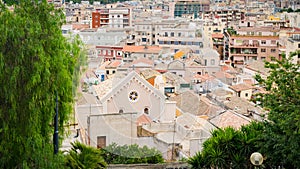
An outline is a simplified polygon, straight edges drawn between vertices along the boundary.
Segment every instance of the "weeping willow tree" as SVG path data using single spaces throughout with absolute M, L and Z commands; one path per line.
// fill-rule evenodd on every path
M 59 165 L 64 163 L 58 155 L 53 155 L 53 146 L 52 142 L 53 126 L 53 122 L 56 104 L 56 94 L 58 97 L 59 121 L 59 131 L 61 137 L 63 134 L 63 126 L 69 118 L 72 113 L 73 96 L 72 91 L 74 87 L 72 83 L 74 72 L 78 67 L 79 56 L 81 52 L 79 40 L 75 39 L 71 41 L 67 40 L 61 33 L 61 27 L 65 20 L 63 11 L 56 9 L 45 0 L 21 0 L 14 7 L 13 11 L 9 10 L 0 1 L 0 30 L 1 34 L 0 39 L 0 143 L 0 168 L 58 168 Z

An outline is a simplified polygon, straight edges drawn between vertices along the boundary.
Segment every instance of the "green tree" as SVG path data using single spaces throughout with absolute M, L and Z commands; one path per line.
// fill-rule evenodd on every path
M 0 1 L 0 30 L 1 34 L 0 39 L 0 123 L 0 168 L 62 168 L 57 166 L 62 165 L 61 155 L 53 156 L 52 134 L 53 132 L 53 120 L 55 112 L 55 101 L 56 93 L 58 94 L 59 108 L 59 129 L 61 137 L 64 134 L 63 125 L 69 118 L 69 116 L 72 112 L 73 96 L 72 92 L 73 86 L 72 80 L 75 69 L 78 62 L 80 51 L 80 42 L 75 38 L 71 42 L 64 38 L 61 32 L 61 27 L 65 20 L 63 12 L 59 9 L 56 9 L 45 0 L 36 0 L 30 1 L 24 0 L 20 0 L 18 5 L 15 5 L 14 11 L 9 11 Z
M 89 147 L 79 142 L 73 142 L 75 143 L 70 143 L 72 144 L 72 148 L 66 156 L 66 163 L 65 161 L 66 166 L 72 169 L 76 169 L 80 168 L 85 169 L 97 169 L 106 168 L 107 164 L 104 160 L 101 155 L 102 154 L 100 149 L 97 149 L 93 147 Z
M 229 127 L 222 129 L 217 129 L 212 132 L 212 137 L 207 140 L 203 143 L 203 148 L 202 152 L 199 152 L 194 156 L 188 159 L 188 163 L 194 168 L 232 168 L 239 169 L 250 168 L 251 165 L 249 159 L 250 155 L 254 152 L 260 150 L 257 144 L 260 140 L 258 139 L 263 127 L 262 123 L 253 122 L 246 126 L 242 126 L 240 130 L 232 129 L 234 128 Z
M 267 90 L 267 94 L 261 94 L 258 100 L 265 109 L 269 111 L 268 116 L 268 121 L 265 122 L 265 128 L 263 134 L 262 149 L 261 151 L 267 156 L 266 164 L 273 167 L 282 166 L 286 168 L 296 168 L 300 166 L 299 156 L 300 154 L 300 86 L 300 68 L 299 64 L 292 64 L 292 56 L 300 55 L 300 51 L 292 53 L 290 57 L 283 56 L 282 60 L 279 60 L 274 63 L 266 62 L 265 67 L 270 68 L 270 73 L 268 77 L 264 79 L 259 75 L 256 76 L 256 80 Z
M 153 148 L 151 148 L 151 149 L 146 146 L 140 147 L 136 144 L 130 145 L 126 145 L 120 146 L 115 143 L 113 143 L 103 149 L 103 156 L 105 160 L 108 164 L 129 164 L 148 163 L 153 164 L 160 163 L 164 162 L 163 158 L 160 152 Z

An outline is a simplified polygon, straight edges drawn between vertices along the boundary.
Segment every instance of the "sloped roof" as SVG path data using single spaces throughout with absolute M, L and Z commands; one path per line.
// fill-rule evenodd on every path
M 137 79 L 139 81 L 154 92 L 157 95 L 161 98 L 165 99 L 165 95 L 159 91 L 159 90 L 155 88 L 147 81 L 134 71 L 131 71 L 126 77 L 119 81 L 119 82 L 115 87 L 111 89 L 111 91 L 104 96 L 103 97 L 101 100 L 101 103 L 105 102 L 105 101 L 111 97 L 116 93 L 125 85 L 130 82 L 133 78 Z
M 263 114 L 264 113 L 263 109 L 257 106 L 255 106 L 252 102 L 251 104 L 248 100 L 235 96 L 233 96 L 229 98 L 231 99 L 225 101 L 224 103 L 226 107 L 232 110 L 233 110 L 238 113 L 243 115 L 244 114 L 248 114 L 248 111 L 254 111 L 259 114 Z
M 139 53 L 159 53 L 162 49 L 162 47 L 156 46 L 146 46 L 148 47 L 144 46 L 124 46 L 122 51 L 124 52 Z
M 228 87 L 237 92 L 247 90 L 252 89 L 255 87 L 244 83 L 240 83 L 242 84 L 233 85 Z
M 219 110 L 220 112 L 222 108 L 219 107 L 210 103 L 209 99 L 203 96 L 200 97 L 192 92 L 193 91 L 185 91 L 179 95 L 172 97 L 169 98 L 170 100 L 175 101 L 178 108 L 185 113 L 190 113 L 197 116 L 204 115 L 206 115 L 210 117 L 216 115 L 216 114 Z
M 140 115 L 137 119 L 137 125 L 139 126 L 144 124 L 148 124 L 151 123 L 152 120 L 145 114 Z
M 210 119 L 210 122 L 214 124 L 216 126 L 220 128 L 223 128 L 231 126 L 232 127 L 236 129 L 239 129 L 241 126 L 249 124 L 251 121 L 251 119 L 239 114 L 229 110 L 226 111 Z
M 183 114 L 177 118 L 176 122 L 178 126 L 179 125 L 182 126 L 188 130 L 192 130 L 199 129 L 197 130 L 201 129 L 204 130 L 209 133 L 214 127 L 210 122 L 202 118 L 200 118 L 192 114 L 188 113 L 185 113 Z
M 168 64 L 168 69 L 177 69 L 184 70 L 185 68 L 185 63 L 179 60 L 175 60 L 171 62 Z
M 162 74 L 157 71 L 152 69 L 145 69 L 141 71 L 140 70 L 140 75 L 144 77 L 144 79 L 146 79 Z

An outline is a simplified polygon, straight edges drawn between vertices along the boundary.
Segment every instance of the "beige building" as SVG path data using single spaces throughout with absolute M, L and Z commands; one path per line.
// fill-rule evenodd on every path
M 300 32 L 296 33 L 291 33 L 290 36 L 287 41 L 286 51 L 286 55 L 288 56 L 293 52 L 294 52 L 298 51 L 298 55 L 297 53 L 293 58 L 293 63 L 297 63 L 300 64 Z
M 141 145 L 149 144 L 152 148 L 151 139 L 138 139 L 137 132 L 137 120 L 140 116 L 145 115 L 152 121 L 168 124 L 174 122 L 176 104 L 175 102 L 167 101 L 163 93 L 162 93 L 141 77 L 134 71 L 133 71 L 119 82 L 116 86 L 100 100 L 101 108 L 100 113 L 92 114 L 88 117 L 88 141 L 91 146 L 100 147 L 106 146 L 114 142 L 121 145 L 126 144 L 132 144 L 137 143 Z
M 235 92 L 236 96 L 242 98 L 249 100 L 251 99 L 252 95 L 252 91 L 254 87 L 247 84 L 242 83 L 240 84 L 235 85 L 228 87 L 231 89 Z
M 249 25 L 245 27 L 238 27 L 238 30 L 228 29 L 224 34 L 224 56 L 225 60 L 229 60 L 233 66 L 240 66 L 248 63 L 254 60 L 258 60 L 275 61 L 276 59 L 280 59 L 279 42 L 279 33 L 280 29 L 275 27 L 253 27 Z

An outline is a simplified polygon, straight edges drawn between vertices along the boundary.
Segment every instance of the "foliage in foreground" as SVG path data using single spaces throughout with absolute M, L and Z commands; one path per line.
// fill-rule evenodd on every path
M 231 127 L 228 127 L 224 129 L 217 129 L 212 132 L 212 137 L 205 141 L 203 145 L 203 149 L 202 152 L 199 152 L 194 156 L 188 159 L 188 163 L 191 164 L 193 169 L 206 168 L 229 168 L 242 169 L 251 167 L 250 163 L 249 158 L 252 153 L 258 150 L 256 146 L 256 139 L 260 133 L 263 127 L 261 123 L 252 122 L 250 125 L 244 126 L 239 130 L 237 130 Z
M 72 112 L 73 96 L 73 87 L 72 78 L 77 64 L 80 53 L 80 43 L 76 40 L 70 42 L 61 34 L 61 27 L 65 20 L 63 11 L 56 9 L 45 0 L 40 1 L 36 0 L 29 1 L 25 0 L 19 0 L 13 11 L 8 10 L 5 5 L 0 2 L 0 65 L 0 128 L 0 168 L 62 168 L 63 161 L 57 156 L 53 155 L 52 135 L 53 131 L 53 120 L 55 112 L 55 101 L 56 95 L 58 95 L 59 109 L 59 134 L 63 136 L 64 132 L 63 126 Z
M 269 167 L 276 167 L 280 166 L 286 168 L 298 168 L 300 165 L 299 157 L 300 153 L 300 85 L 300 64 L 292 64 L 292 57 L 295 56 L 300 55 L 300 51 L 296 51 L 287 59 L 284 55 L 282 60 L 272 63 L 267 62 L 265 66 L 271 70 L 269 76 L 265 79 L 258 75 L 255 77 L 261 86 L 265 87 L 268 93 L 260 95 L 260 101 L 265 109 L 269 110 L 268 116 L 268 120 L 265 124 L 265 128 L 263 134 L 263 141 L 260 143 L 261 151 L 267 159 L 265 162 Z
M 146 146 L 140 147 L 136 144 L 130 145 L 126 145 L 120 146 L 115 143 L 112 144 L 102 149 L 103 153 L 103 157 L 108 164 L 132 164 L 147 163 L 151 164 L 162 163 L 164 162 L 164 160 L 161 153 L 152 147 L 151 149 Z
M 93 147 L 90 147 L 78 142 L 73 142 L 75 143 L 70 143 L 72 144 L 72 148 L 66 156 L 65 158 L 66 162 L 65 163 L 66 167 L 68 167 L 72 169 L 84 168 L 97 169 L 106 168 L 107 164 L 104 160 L 101 155 L 102 153 L 100 149 L 97 149 Z
M 283 57 L 282 60 L 274 62 L 266 62 L 265 67 L 270 69 L 270 73 L 268 77 L 264 79 L 259 74 L 255 77 L 260 86 L 264 87 L 267 92 L 259 95 L 257 101 L 261 102 L 261 106 L 269 112 L 266 121 L 252 124 L 241 128 L 241 130 L 235 130 L 231 128 L 219 129 L 213 131 L 211 138 L 204 142 L 202 151 L 197 153 L 194 157 L 192 157 L 187 161 L 195 168 L 251 168 L 249 158 L 252 153 L 258 151 L 264 156 L 263 166 L 266 168 L 299 168 L 300 164 L 299 158 L 300 154 L 300 69 L 300 65 L 291 63 L 292 57 L 300 54 L 299 50 L 288 58 Z

